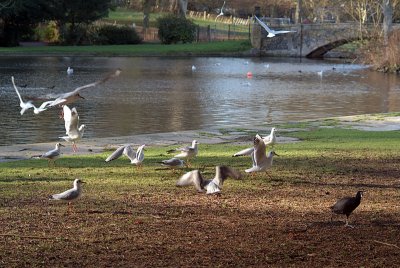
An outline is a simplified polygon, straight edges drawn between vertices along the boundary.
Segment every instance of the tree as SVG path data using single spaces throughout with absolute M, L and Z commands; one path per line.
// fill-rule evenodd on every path
M 82 34 L 79 30 L 81 26 L 83 26 L 108 15 L 108 12 L 111 7 L 112 0 L 47 0 L 49 3 L 49 9 L 54 18 L 57 22 L 61 36 L 66 43 L 77 44 L 79 41 Z
M 32 29 L 37 23 L 47 19 L 50 15 L 45 8 L 47 3 L 47 0 L 15 0 L 11 3 L 7 0 L 1 0 L 0 17 L 0 46 L 18 46 L 21 35 L 23 33 L 28 29 Z
M 387 46 L 390 32 L 392 31 L 393 11 L 392 1 L 390 0 L 383 0 L 382 6 L 383 12 L 383 27 L 384 41 L 384 45 Z

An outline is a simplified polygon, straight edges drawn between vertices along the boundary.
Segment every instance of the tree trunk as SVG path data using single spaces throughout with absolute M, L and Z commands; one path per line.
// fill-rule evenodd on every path
M 302 16 L 301 18 L 302 10 L 302 0 L 297 0 L 296 3 L 295 19 L 295 23 L 297 24 L 302 22 Z
M 143 31 L 147 31 L 146 30 L 149 26 L 150 12 L 151 8 L 151 4 L 150 1 L 152 0 L 143 0 Z
M 384 15 L 383 22 L 383 27 L 384 41 L 384 45 L 387 46 L 389 36 L 392 30 L 393 13 L 393 9 L 392 0 L 383 0 L 382 6 L 383 8 L 383 17 Z
M 178 14 L 183 17 L 186 17 L 187 8 L 188 2 L 188 0 L 178 0 L 179 9 L 178 10 Z

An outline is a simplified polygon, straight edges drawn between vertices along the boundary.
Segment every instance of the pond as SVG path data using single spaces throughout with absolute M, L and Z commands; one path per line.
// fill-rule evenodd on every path
M 297 59 L 202 57 L 185 58 L 161 57 L 23 57 L 0 57 L 0 107 L 2 122 L 0 130 L 0 145 L 57 141 L 65 132 L 63 120 L 59 119 L 59 109 L 50 109 L 38 115 L 34 115 L 32 109 L 20 116 L 19 101 L 11 83 L 11 76 L 15 77 L 16 84 L 20 86 L 20 91 L 23 96 L 39 96 L 51 93 L 59 93 L 71 91 L 76 87 L 96 81 L 117 68 L 122 68 L 122 73 L 119 77 L 95 88 L 84 89 L 81 94 L 86 98 L 73 103 L 70 107 L 76 107 L 80 116 L 80 123 L 87 125 L 84 137 L 106 137 L 210 128 L 241 127 L 267 123 L 271 124 L 335 116 L 400 111 L 400 79 L 395 75 L 387 75 L 366 70 L 365 66 L 343 63 L 338 61 Z M 74 74 L 68 76 L 66 71 L 68 66 L 74 67 Z M 252 72 L 252 78 L 246 77 L 248 72 Z M 196 70 L 192 71 L 192 65 L 196 66 Z M 323 71 L 322 77 L 317 73 Z

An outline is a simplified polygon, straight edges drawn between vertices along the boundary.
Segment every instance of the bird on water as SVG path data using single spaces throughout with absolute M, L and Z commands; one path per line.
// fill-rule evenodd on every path
M 342 214 L 346 215 L 346 222 L 345 226 L 348 227 L 352 227 L 354 226 L 348 224 L 348 219 L 350 215 L 360 204 L 363 195 L 363 191 L 358 191 L 355 197 L 345 197 L 337 201 L 334 205 L 330 207 L 333 213 L 338 214 Z M 331 220 L 332 222 L 332 217 Z

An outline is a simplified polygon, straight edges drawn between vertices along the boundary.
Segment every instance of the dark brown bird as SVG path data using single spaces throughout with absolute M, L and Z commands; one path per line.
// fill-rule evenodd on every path
M 338 214 L 342 214 L 346 215 L 346 222 L 345 226 L 348 227 L 354 227 L 348 224 L 348 219 L 351 213 L 360 205 L 361 199 L 363 195 L 363 191 L 358 191 L 355 197 L 345 197 L 337 201 L 334 205 L 330 207 L 333 213 Z M 331 220 L 332 222 L 332 217 Z

